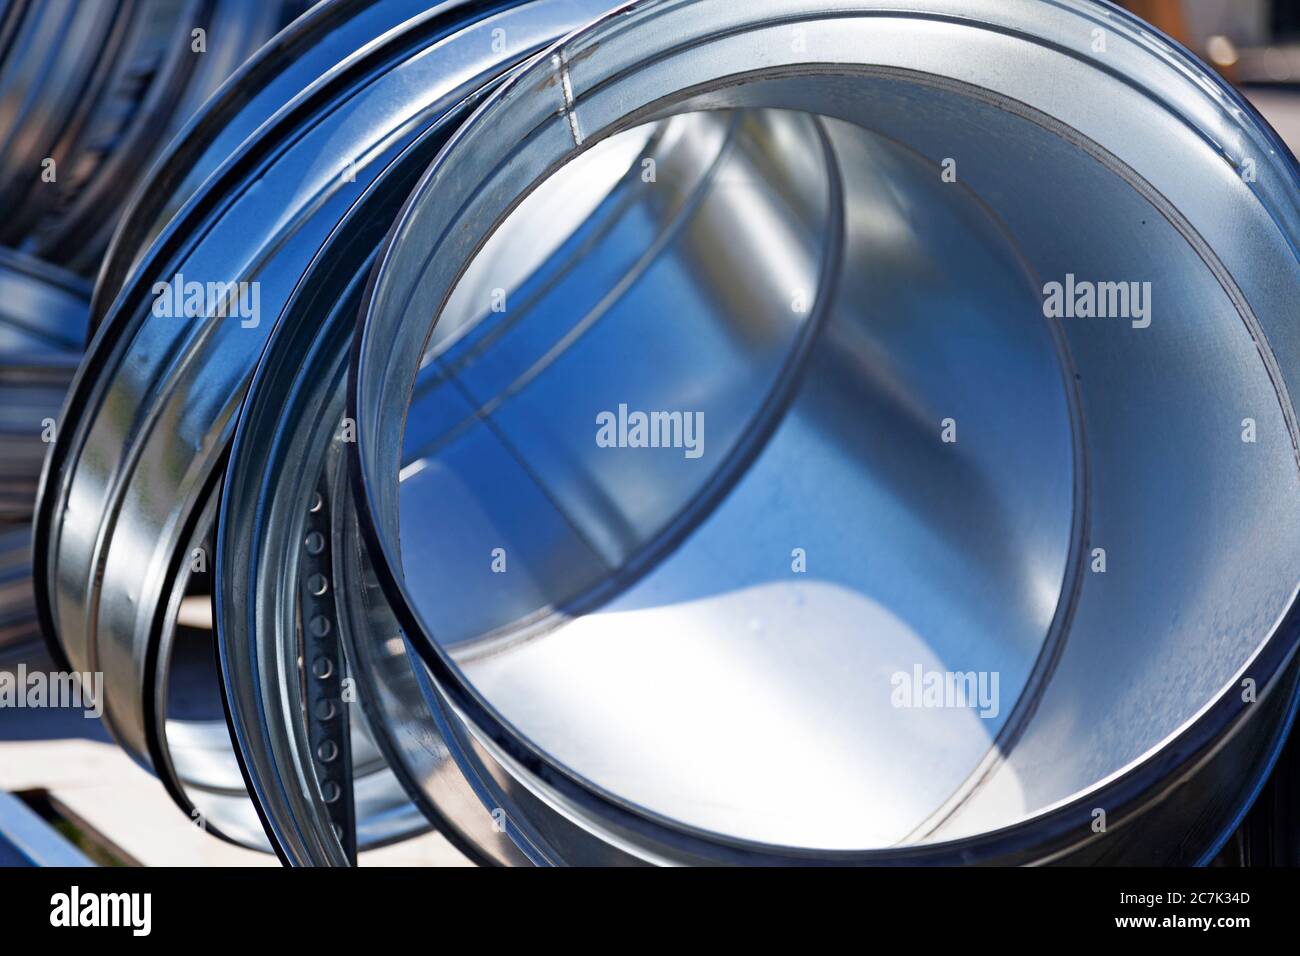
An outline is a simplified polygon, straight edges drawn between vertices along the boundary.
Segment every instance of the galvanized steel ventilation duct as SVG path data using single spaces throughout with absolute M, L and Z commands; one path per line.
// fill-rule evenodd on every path
M 20 247 L 44 259 L 85 275 L 94 275 L 131 190 L 161 149 L 236 67 L 307 5 L 301 0 L 94 0 L 13 0 L 0 8 L 0 207 L 6 211 L 0 226 L 0 245 Z
M 89 284 L 63 270 L 16 251 L 0 248 L 0 450 L 0 610 L 0 660 L 29 653 L 40 646 L 40 631 L 33 595 L 30 553 L 32 512 L 45 453 L 55 435 L 62 400 L 76 369 L 85 337 L 90 293 Z
M 1300 492 L 1297 428 L 1300 187 L 1295 161 L 1252 110 L 1193 58 L 1125 13 L 1094 2 L 641 2 L 412 3 L 336 1 L 318 6 L 247 74 L 271 77 L 276 99 L 209 109 L 155 170 L 120 233 L 156 239 L 110 256 L 95 296 L 98 334 L 62 421 L 36 523 L 41 609 L 74 667 L 106 672 L 105 718 L 130 751 L 157 768 L 180 803 L 251 843 L 255 805 L 273 849 L 292 864 L 350 863 L 361 848 L 435 825 L 477 861 L 503 863 L 1202 862 L 1226 840 L 1272 764 L 1296 705 Z M 197 554 L 216 553 L 209 582 L 234 753 L 215 720 L 192 735 L 166 712 L 171 647 Z
M 114 3 L 73 0 L 12 0 L 0 5 L 0 244 L 0 568 L 0 656 L 27 654 L 39 637 L 30 571 L 30 519 L 45 452 L 57 429 L 59 410 L 85 344 L 91 287 L 81 276 L 94 274 L 131 191 L 166 142 L 236 66 L 305 6 L 298 0 L 123 0 Z

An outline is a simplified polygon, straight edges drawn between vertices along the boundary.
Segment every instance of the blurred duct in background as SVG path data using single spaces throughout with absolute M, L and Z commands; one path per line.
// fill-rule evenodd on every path
M 54 437 L 58 415 L 87 339 L 91 284 L 124 207 L 163 148 L 225 79 L 271 36 L 309 4 L 304 0 L 0 0 L 0 271 L 0 557 L 0 658 L 26 653 L 40 637 L 32 601 L 29 554 L 30 520 L 45 451 Z
M 77 0 L 14 0 L 0 4 L 0 210 L 0 245 L 17 247 L 89 277 L 96 272 L 123 205 L 160 150 L 236 67 L 306 6 L 305 0 L 129 0 L 117 3 Z

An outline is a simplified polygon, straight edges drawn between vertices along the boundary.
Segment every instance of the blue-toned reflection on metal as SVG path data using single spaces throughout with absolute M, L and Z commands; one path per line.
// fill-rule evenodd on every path
M 328 507 L 339 527 L 351 520 L 339 439 L 343 375 L 356 310 L 377 248 L 423 169 L 496 78 L 559 36 L 600 14 L 603 2 L 516 4 L 468 19 L 442 40 L 437 52 L 466 72 L 455 84 L 434 71 L 435 57 L 419 61 L 430 120 L 379 170 L 306 269 L 259 364 L 231 454 L 218 525 L 217 621 L 222 666 L 232 723 L 255 794 L 280 854 L 292 863 L 340 863 L 347 858 L 330 822 L 321 782 L 332 770 L 319 764 L 316 743 L 293 705 L 305 675 L 299 670 L 294 581 L 317 574 L 313 592 L 331 593 L 365 716 L 389 762 L 417 806 L 465 853 L 485 864 L 524 862 L 508 837 L 479 806 L 425 712 L 407 660 L 390 646 L 397 634 L 368 617 L 355 533 L 335 532 L 333 573 L 304 567 L 314 549 L 304 546 L 307 506 L 320 486 L 335 489 Z M 509 38 L 503 47 L 492 42 L 494 35 Z
M 30 521 L 45 454 L 57 430 L 61 406 L 80 357 L 87 323 L 90 285 L 68 272 L 14 250 L 0 249 L 0 450 L 0 607 L 0 656 L 26 655 L 40 644 L 40 630 L 33 594 Z
M 608 11 L 608 0 L 335 0 L 319 5 L 232 77 L 162 156 L 118 228 L 92 303 L 93 347 L 76 378 L 44 479 L 34 538 L 42 623 L 75 669 L 104 671 L 106 724 L 209 829 L 297 864 L 349 865 L 362 850 L 435 826 L 474 861 L 491 864 L 1200 862 L 1213 854 L 1254 796 L 1296 708 L 1300 526 L 1300 332 L 1290 312 L 1299 292 L 1300 182 L 1294 160 L 1248 106 L 1182 51 L 1125 13 L 1091 0 L 647 0 Z M 1120 314 L 1082 319 L 1044 307 L 1050 284 L 1130 291 Z M 190 674 L 179 628 L 211 594 L 220 671 Z M 236 290 L 237 312 L 172 313 L 188 279 Z M 171 692 L 196 679 L 219 684 L 228 719 L 181 714 Z M 924 694 L 935 678 L 970 691 L 959 707 Z M 343 666 L 360 705 L 338 719 Z
M 54 828 L 14 795 L 0 791 L 0 866 L 90 867 L 95 865 Z
M 440 155 L 389 238 L 363 321 L 351 401 L 360 528 L 393 611 L 431 670 L 429 703 L 470 731 L 458 758 L 489 806 L 544 842 L 540 856 L 562 862 L 632 857 L 651 862 L 1195 862 L 1214 852 L 1267 771 L 1295 705 L 1300 509 L 1294 394 L 1300 393 L 1300 339 L 1290 307 L 1300 290 L 1296 162 L 1247 105 L 1196 62 L 1127 14 L 1096 3 L 688 3 L 666 0 L 621 9 L 511 77 Z M 567 296 L 569 327 L 549 328 L 524 276 L 504 314 L 461 325 L 458 291 L 556 170 L 624 131 L 697 111 L 762 109 L 815 116 L 842 181 L 844 235 L 813 288 L 787 252 L 785 277 L 760 255 L 783 234 L 762 211 L 736 210 L 682 265 L 668 254 L 606 298 L 601 261 L 633 263 L 654 240 L 599 247 Z M 775 419 L 752 415 L 769 384 L 744 349 L 764 339 L 761 303 L 803 290 L 823 317 L 780 385 Z M 703 458 L 599 447 L 600 412 L 708 409 Z M 1045 318 L 1049 282 L 1149 282 L 1146 306 L 1103 319 Z M 908 708 L 897 691 L 934 673 L 970 674 L 994 692 L 980 708 Z M 455 385 L 465 410 L 444 423 L 419 404 L 432 380 Z M 796 153 L 815 170 L 816 138 L 765 136 L 769 167 Z M 652 293 L 658 267 L 688 274 L 712 295 Z M 450 323 L 455 350 L 510 326 L 469 362 L 443 350 L 437 323 Z M 490 580 L 489 547 L 510 555 L 509 587 Z M 503 603 L 468 619 L 463 602 L 492 592 Z M 730 439 L 765 421 L 734 464 Z M 1194 771 L 1196 795 L 1172 785 Z
M 122 283 L 96 299 L 103 316 L 74 388 L 40 500 L 36 540 L 43 622 L 72 666 L 105 672 L 104 721 L 131 754 L 154 768 L 183 809 L 201 816 L 209 830 L 250 845 L 267 845 L 258 817 L 242 791 L 245 771 L 258 787 L 255 757 L 238 766 L 222 720 L 175 720 L 169 714 L 168 676 L 182 606 L 204 594 L 195 576 L 207 553 L 224 458 L 247 383 L 268 336 L 308 268 L 349 217 L 404 171 L 406 189 L 365 213 L 392 218 L 432 152 L 411 159 L 413 144 L 459 116 L 501 72 L 602 11 L 595 2 L 409 4 L 392 0 L 379 15 L 375 4 L 340 1 L 312 14 L 312 29 L 290 28 L 294 44 L 268 46 L 265 58 L 287 58 L 319 41 L 327 52 L 311 52 L 307 66 L 268 63 L 248 67 L 233 83 L 260 75 L 276 93 L 271 99 L 220 94 L 213 101 L 216 120 L 197 119 L 142 190 L 108 266 Z M 359 848 L 377 846 L 429 826 L 387 766 L 358 712 L 353 712 L 351 748 Z M 226 316 L 216 302 L 192 316 L 174 309 L 194 281 L 240 290 L 238 315 Z M 329 803 L 331 788 L 314 776 L 289 785 L 312 807 Z M 306 721 L 292 706 L 274 746 L 282 773 L 293 772 L 281 749 Z M 346 862 L 329 827 L 306 861 Z M 230 690 L 239 707 L 257 707 L 260 684 Z M 231 718 L 237 735 L 250 725 L 242 711 Z M 493 31 L 510 26 L 503 44 Z
M 63 399 L 80 357 L 86 329 L 90 294 L 89 285 L 70 273 L 16 251 L 0 248 L 0 442 L 5 450 L 0 460 L 0 522 L 25 521 L 30 517 L 44 457 Z
M 42 491 L 35 536 L 39 602 L 45 630 L 71 666 L 105 672 L 105 722 L 130 754 L 155 769 L 184 811 L 202 818 L 209 831 L 245 844 L 270 848 L 252 804 L 220 708 L 202 718 L 171 718 L 169 680 L 178 614 L 186 597 L 204 600 L 192 573 L 206 564 L 220 468 L 243 391 L 267 335 L 315 251 L 369 184 L 442 109 L 437 83 L 452 89 L 467 78 L 425 54 L 458 30 L 464 15 L 459 5 L 339 0 L 321 5 L 238 73 L 194 121 L 141 188 L 110 254 L 96 301 L 98 331 L 76 382 Z M 376 846 L 427 828 L 357 721 L 353 755 L 361 847 Z M 219 281 L 249 292 L 241 301 L 251 308 L 228 320 L 214 307 L 197 317 L 169 313 L 158 287 L 187 293 L 186 283 Z M 215 684 L 210 666 L 183 684 Z
M 240 63 L 308 5 L 302 0 L 137 0 L 127 3 L 74 0 L 15 0 L 0 11 L 0 171 L 0 207 L 7 213 L 0 225 L 0 244 L 18 246 L 82 274 L 94 273 L 132 188 L 162 147 Z

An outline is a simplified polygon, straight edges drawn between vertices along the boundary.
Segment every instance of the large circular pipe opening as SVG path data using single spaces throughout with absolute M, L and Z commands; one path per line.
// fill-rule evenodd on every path
M 656 816 L 731 838 L 813 849 L 868 849 L 985 833 L 1079 796 L 1138 761 L 1186 725 L 1240 675 L 1294 601 L 1300 522 L 1293 412 L 1248 297 L 1191 221 L 1108 148 L 1019 102 L 916 72 L 807 67 L 797 75 L 757 75 L 656 105 L 563 167 L 542 157 L 500 174 L 482 208 L 509 211 L 465 270 L 434 255 L 394 257 L 377 308 L 438 304 L 404 427 L 398 496 L 373 484 L 379 524 L 399 529 L 402 585 L 422 626 L 508 726 L 589 785 Z M 362 373 L 358 406 L 380 452 L 395 448 L 391 399 Z M 1209 188 L 1236 189 L 1236 171 L 1208 151 L 1187 151 L 1182 175 Z M 391 356 L 420 339 L 378 330 L 361 351 L 392 341 Z M 425 224 L 417 205 L 398 236 L 410 244 Z M 475 245 L 429 231 L 425 247 Z M 1258 254 L 1291 261 L 1277 235 Z M 443 163 L 448 178 L 469 150 Z
M 429 621 L 479 687 L 544 748 L 635 802 L 702 827 L 775 843 L 834 845 L 843 822 L 818 811 L 828 794 L 874 810 L 842 838 L 854 845 L 887 845 L 915 830 L 984 758 L 1013 709 L 1049 636 L 1071 551 L 1074 475 L 1068 377 L 1030 275 L 996 219 L 971 193 L 901 146 L 844 122 L 786 111 L 722 111 L 684 115 L 607 140 L 532 193 L 475 261 L 436 328 L 407 425 L 402 538 L 406 568 L 418 568 Z M 896 704 L 890 679 L 921 672 L 987 672 L 984 711 L 935 710 L 922 722 Z

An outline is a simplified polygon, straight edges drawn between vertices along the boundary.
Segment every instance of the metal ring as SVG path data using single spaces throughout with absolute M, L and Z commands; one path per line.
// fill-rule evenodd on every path
M 121 187 L 149 166 L 153 156 L 242 60 L 303 9 L 299 0 L 259 3 L 248 0 L 135 0 L 117 4 L 57 2 L 17 4 L 13 14 L 18 32 L 0 69 L 6 96 L 22 102 L 6 135 L 10 142 L 0 174 L 0 194 L 11 214 L 0 227 L 0 242 L 23 246 L 43 258 L 84 274 L 96 270 L 128 193 Z
M 317 247 L 374 176 L 437 109 L 410 89 L 385 102 L 385 95 L 406 77 L 399 66 L 455 24 L 454 4 L 387 27 L 409 5 L 397 2 L 381 16 L 313 17 L 310 30 L 293 29 L 294 47 L 275 47 L 284 58 L 305 50 L 310 70 L 284 69 L 269 99 L 256 98 L 243 109 L 220 97 L 214 108 L 235 111 L 227 125 L 249 132 L 192 193 L 193 180 L 171 181 L 172 165 L 160 166 L 158 194 L 182 206 L 144 255 L 119 244 L 124 261 L 135 262 L 97 332 L 74 385 L 42 490 L 37 519 L 38 606 L 46 633 L 54 636 L 73 667 L 104 671 L 105 724 L 132 756 L 154 769 L 185 812 L 202 814 L 210 832 L 252 845 L 268 846 L 243 795 L 221 716 L 180 722 L 168 714 L 175 630 L 194 550 L 205 542 L 236 410 L 266 336 Z M 362 847 L 377 846 L 428 827 L 363 736 L 355 753 Z M 186 274 L 204 289 L 219 276 L 241 295 L 250 314 L 228 318 L 225 298 L 207 300 L 197 317 L 158 290 L 159 285 L 184 300 Z M 174 154 L 213 162 L 211 128 L 200 119 L 192 125 L 200 144 L 175 146 Z M 341 150 L 336 167 L 318 171 L 309 190 L 301 171 L 318 157 L 323 141 Z M 267 191 L 284 198 L 279 222 L 265 215 Z M 388 108 L 378 120 L 364 109 L 381 101 Z M 210 681 L 199 659 L 199 672 L 186 682 Z M 93 460 L 105 441 L 111 449 L 108 459 Z M 338 3 L 345 14 L 370 5 Z M 246 259 L 230 243 L 245 244 Z
M 263 46 L 236 70 L 163 150 L 146 180 L 137 186 L 121 217 L 99 271 L 92 303 L 91 333 L 96 330 L 132 271 L 145 267 L 154 243 L 168 224 L 210 176 L 275 114 L 343 59 L 427 8 L 427 3 L 417 0 L 337 0 L 315 4 L 277 35 L 277 44 Z
M 369 726 L 416 806 L 470 857 L 484 863 L 524 862 L 504 831 L 479 806 L 430 720 L 411 737 L 420 715 L 401 723 L 403 705 L 424 710 L 407 661 L 391 645 L 400 635 L 382 631 L 359 598 L 367 580 L 350 523 L 350 500 L 339 464 L 343 374 L 354 320 L 375 251 L 423 168 L 483 94 L 514 65 L 604 9 L 596 3 L 526 3 L 469 11 L 427 51 L 461 65 L 456 76 L 424 73 L 421 96 L 439 105 L 418 135 L 380 171 L 316 255 L 271 336 L 244 404 L 225 482 L 219 526 L 217 616 L 222 665 L 232 724 L 256 797 L 281 856 L 294 864 L 351 862 L 346 843 L 336 830 L 315 755 L 319 739 L 297 708 L 283 706 L 313 684 L 295 663 L 301 652 L 295 592 L 313 573 L 302 566 L 308 554 L 305 503 L 324 489 L 327 510 L 335 516 L 333 573 L 326 584 Z
M 467 774 L 499 781 L 496 806 L 537 832 L 559 818 L 578 823 L 549 852 L 560 860 L 627 857 L 674 862 L 888 862 L 1197 861 L 1217 851 L 1275 754 L 1296 702 L 1298 465 L 1295 408 L 1300 362 L 1287 311 L 1299 284 L 1296 162 L 1256 114 L 1186 54 L 1121 11 L 1081 0 L 1040 3 L 815 4 L 788 0 L 737 6 L 667 0 L 623 7 L 511 78 L 441 153 L 391 234 L 365 315 L 348 406 L 358 425 L 353 454 L 361 531 L 395 613 L 434 676 L 431 698 L 465 721 L 478 746 L 461 754 Z M 844 187 L 895 230 L 882 238 L 865 216 L 850 227 L 846 248 L 908 253 L 896 271 L 954 262 L 922 224 L 946 208 L 933 198 L 949 158 L 994 225 L 986 249 L 1003 240 L 1033 280 L 1006 301 L 1052 319 L 1049 285 L 1154 278 L 1162 311 L 1091 321 L 1062 316 L 1059 397 L 1022 378 L 1022 401 L 981 410 L 998 423 L 1041 403 L 1078 404 L 1076 420 L 1044 412 L 1058 437 L 1024 478 L 1057 488 L 1034 513 L 1054 529 L 1030 564 L 1044 577 L 1038 605 L 1010 568 L 985 586 L 1034 611 L 1040 634 L 1019 657 L 967 639 L 979 630 L 922 633 L 954 671 L 1011 674 L 1014 698 L 997 730 L 948 752 L 960 714 L 890 717 L 891 675 L 871 685 L 891 730 L 931 731 L 914 753 L 895 752 L 888 789 L 871 761 L 901 738 L 823 716 L 817 726 L 858 776 L 833 775 L 832 793 L 870 793 L 870 811 L 818 817 L 816 760 L 800 762 L 790 802 L 747 800 L 724 778 L 687 774 L 725 747 L 748 747 L 757 766 L 730 761 L 743 781 L 762 770 L 763 748 L 727 729 L 756 714 L 757 686 L 722 680 L 674 697 L 672 745 L 651 778 L 635 745 L 667 717 L 654 707 L 653 631 L 613 634 L 554 625 L 480 667 L 439 625 L 440 582 L 417 576 L 418 530 L 451 515 L 400 490 L 409 403 L 432 329 L 485 243 L 532 191 L 565 164 L 615 134 L 695 109 L 801 109 L 872 133 L 863 153 L 851 128 L 836 147 L 868 164 L 839 163 L 851 178 L 873 167 L 887 188 Z M 939 436 L 942 384 L 928 381 L 902 330 L 893 341 L 834 319 L 821 345 L 851 349 L 855 335 L 899 372 L 904 406 L 920 405 Z M 733 514 L 703 576 L 653 580 L 662 601 L 748 582 L 740 531 L 771 513 Z M 851 644 L 828 644 L 781 693 L 808 720 L 828 694 L 844 708 L 869 688 L 832 678 L 844 673 Z M 733 658 L 714 640 L 707 650 L 728 673 L 781 669 L 781 654 L 735 626 L 742 609 L 721 604 L 704 631 L 685 613 L 669 620 L 699 641 L 720 631 L 744 654 Z M 901 315 L 916 293 L 859 258 L 839 274 L 849 290 L 860 268 Z M 1192 805 L 1168 799 L 1190 772 L 1235 783 Z M 1043 367 L 994 348 L 987 358 L 1018 378 Z M 913 220 L 881 199 L 893 185 L 928 216 Z M 582 667 L 596 706 L 556 677 Z M 629 614 L 656 595 L 631 589 L 609 608 Z M 851 436 L 852 418 L 823 420 L 805 403 L 824 434 Z M 1064 487 L 1043 461 L 1075 450 Z M 1168 840 L 1168 828 L 1196 819 L 1194 840 Z M 1151 483 L 1159 473 L 1177 475 L 1178 497 Z M 687 645 L 676 646 L 668 671 L 685 674 Z M 904 470 L 913 484 L 934 480 L 933 468 Z M 501 504 L 472 490 L 460 507 Z M 984 292 L 998 272 L 964 276 Z M 995 539 L 975 551 L 998 567 Z M 610 723 L 630 736 L 578 732 Z M 933 189 L 907 177 L 921 164 Z M 975 496 L 960 479 L 945 494 Z M 621 352 L 633 381 L 641 366 Z M 971 473 L 998 474 L 995 460 Z M 792 505 L 795 491 L 767 498 Z
M 305 864 L 337 864 L 433 824 L 478 863 L 1198 862 L 1215 854 L 1272 765 L 1297 703 L 1300 445 L 1294 408 L 1300 349 L 1286 311 L 1300 288 L 1296 163 L 1249 107 L 1164 37 L 1092 0 L 871 2 L 632 2 L 548 50 L 547 43 L 606 10 L 601 0 L 423 4 L 405 0 L 335 0 L 318 6 L 230 79 L 140 186 L 114 240 L 92 305 L 94 345 L 75 382 L 44 479 L 34 538 L 41 620 L 76 668 L 105 671 L 105 723 L 217 835 Z M 1076 280 L 1100 286 L 1153 278 L 1159 309 L 1084 319 L 1044 305 L 1053 279 L 1072 304 Z M 922 702 L 925 679 L 997 674 L 988 714 Z M 227 719 L 177 710 L 179 684 L 221 693 Z M 22 3 L 0 13 L 0 63 L 26 20 Z M 652 444 L 631 438 L 629 410 L 663 425 Z M 148 30 L 111 44 L 145 50 Z M 93 186 L 76 215 L 98 216 Z M 203 652 L 213 628 L 221 672 Z

